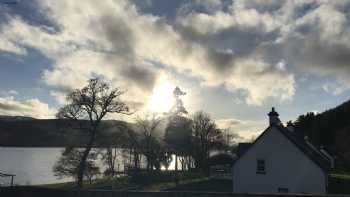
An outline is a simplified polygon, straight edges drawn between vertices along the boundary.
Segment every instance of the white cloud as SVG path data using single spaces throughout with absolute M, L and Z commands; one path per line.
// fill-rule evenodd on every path
M 228 29 L 233 28 L 245 31 L 255 31 L 270 32 L 276 30 L 280 26 L 281 26 L 279 18 L 275 17 L 268 12 L 259 13 L 256 9 L 246 6 L 250 3 L 246 1 L 235 1 L 230 7 L 228 11 L 218 10 L 212 13 L 195 12 L 191 12 L 187 15 L 183 15 L 178 18 L 178 22 L 185 27 L 193 28 L 197 32 L 203 34 L 214 34 Z M 263 1 L 257 4 L 258 5 L 263 4 Z
M 2 115 L 19 116 L 25 116 L 37 118 L 53 118 L 55 113 L 55 109 L 49 108 L 48 104 L 44 103 L 37 99 L 17 100 L 13 97 L 0 97 L 0 114 Z
M 0 91 L 0 96 L 4 97 L 8 97 L 15 96 L 19 94 L 16 90 L 10 90 L 6 91 Z
M 247 141 L 258 136 L 259 135 L 264 131 L 267 126 L 268 122 L 267 123 L 268 120 L 265 122 L 249 120 L 241 120 L 232 118 L 228 118 L 226 119 L 222 119 L 216 120 L 216 122 L 220 128 L 224 129 L 229 128 L 231 132 L 237 133 L 243 140 L 241 141 Z
M 246 93 L 246 104 L 261 105 L 269 99 L 283 102 L 291 100 L 295 93 L 295 83 L 293 71 L 296 69 L 323 76 L 329 75 L 336 76 L 337 82 L 347 89 L 350 60 L 350 35 L 348 7 L 350 1 L 287 1 L 237 0 L 224 9 L 221 1 L 207 1 L 200 4 L 206 7 L 206 12 L 195 11 L 179 13 L 174 21 L 169 22 L 165 18 L 143 13 L 128 1 L 116 1 L 108 0 L 97 3 L 93 1 L 76 2 L 66 1 L 38 1 L 38 9 L 58 26 L 57 32 L 45 26 L 32 26 L 18 17 L 12 17 L 7 25 L 1 28 L 0 34 L 2 38 L 0 49 L 24 55 L 27 46 L 35 48 L 54 61 L 54 66 L 43 73 L 43 80 L 48 84 L 63 89 L 79 87 L 89 78 L 96 75 L 104 77 L 113 84 L 129 89 L 127 97 L 136 103 L 145 103 L 163 73 L 170 74 L 163 70 L 171 70 L 200 80 L 203 86 L 224 86 L 229 91 L 241 90 Z
M 247 92 L 246 103 L 254 105 L 262 105 L 262 102 L 269 98 L 273 98 L 279 101 L 286 101 L 291 100 L 294 95 L 295 91 L 295 83 L 294 76 L 285 71 L 283 66 L 281 69 L 281 62 L 276 65 L 270 65 L 263 61 L 258 59 L 245 59 L 238 62 L 236 68 L 233 73 L 229 80 L 227 80 L 227 84 L 230 88 L 248 90 Z
M 350 88 L 348 76 L 350 72 L 350 20 L 349 9 L 350 1 L 321 1 L 303 0 L 299 1 L 249 0 L 239 0 L 233 2 L 229 10 L 217 10 L 211 13 L 197 11 L 185 13 L 178 18 L 178 22 L 186 29 L 190 29 L 192 34 L 190 37 L 198 37 L 205 36 L 199 40 L 213 40 L 210 42 L 221 42 L 226 46 L 232 40 L 233 51 L 243 50 L 246 58 L 252 58 L 251 55 L 258 52 L 268 64 L 274 64 L 278 61 L 284 60 L 289 65 L 293 65 L 300 71 L 322 76 L 335 76 L 338 84 L 342 87 L 342 91 L 337 90 L 338 94 Z M 225 33 L 231 32 L 231 38 L 223 39 L 218 39 L 214 36 L 221 36 Z M 251 94 L 258 93 L 250 88 L 244 88 L 243 89 L 250 90 Z M 247 98 L 247 102 L 255 99 Z M 258 103 L 261 103 L 261 99 L 258 99 Z M 283 67 L 289 70 L 288 67 Z
M 322 85 L 322 89 L 326 92 L 333 95 L 337 96 L 341 94 L 346 90 L 350 88 L 350 87 L 349 83 L 345 83 L 344 81 L 344 83 L 334 82 L 328 82 Z

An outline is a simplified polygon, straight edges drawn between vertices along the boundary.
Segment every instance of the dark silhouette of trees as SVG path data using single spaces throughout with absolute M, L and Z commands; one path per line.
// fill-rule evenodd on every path
M 77 181 L 78 177 L 77 176 L 79 170 L 79 166 L 81 158 L 84 152 L 76 148 L 71 147 L 67 147 L 63 152 L 61 157 L 60 158 L 55 164 L 53 168 L 54 175 L 60 177 L 58 178 L 68 177 L 72 177 Z M 90 153 L 86 160 L 86 168 L 84 171 L 84 176 L 89 180 L 91 185 L 93 177 L 99 174 L 100 174 L 100 170 L 98 166 L 96 165 L 96 161 L 98 153 L 97 152 L 93 152 L 91 153 Z
M 136 123 L 140 131 L 140 136 L 136 141 L 139 151 L 146 157 L 147 161 L 147 170 L 154 170 L 152 169 L 160 170 L 162 161 L 163 162 L 168 160 L 167 156 L 162 137 L 160 133 L 159 128 L 162 118 L 153 114 L 151 116 L 147 116 L 143 118 L 139 117 L 137 118 Z
M 346 168 L 350 169 L 350 160 L 346 161 L 347 156 L 349 155 L 350 149 L 347 145 L 350 139 L 350 134 L 349 136 L 350 128 L 350 123 L 349 119 L 350 115 L 350 101 L 348 101 L 334 108 L 321 113 L 316 114 L 312 112 L 299 116 L 297 120 L 294 122 L 295 128 L 295 132 L 301 137 L 308 136 L 308 140 L 317 146 L 325 148 L 327 151 L 332 153 L 337 156 L 339 164 L 344 162 L 348 163 Z
M 115 166 L 117 161 L 118 156 L 120 156 L 118 149 L 119 148 L 112 147 L 110 146 L 106 148 L 104 153 L 102 153 L 102 160 L 107 167 L 104 173 L 106 175 L 112 177 L 114 177 L 116 174 Z
M 183 104 L 181 97 L 187 94 L 178 87 L 173 90 L 173 94 L 175 101 L 174 105 L 171 110 L 168 117 L 168 123 L 165 130 L 165 135 L 164 140 L 167 146 L 167 150 L 169 154 L 175 154 L 175 171 L 178 171 L 178 157 L 180 156 L 181 165 L 182 171 L 184 168 L 184 164 L 187 163 L 187 168 L 190 168 L 189 164 L 190 162 L 191 140 L 192 135 L 191 124 L 191 120 L 185 116 L 188 114 L 188 113 Z
M 108 129 L 111 132 L 107 132 L 101 133 L 100 132 L 99 139 L 104 139 L 102 143 L 103 143 L 103 151 L 100 151 L 101 159 L 103 163 L 106 167 L 104 174 L 106 176 L 113 177 L 115 176 L 117 171 L 119 170 L 115 168 L 118 167 L 117 162 L 118 164 L 117 160 L 121 158 L 125 154 L 122 154 L 122 149 L 128 149 L 130 146 L 130 138 L 128 134 L 129 129 L 126 123 L 124 122 L 119 122 L 117 126 L 111 128 L 107 126 L 101 126 L 99 129 L 104 130 Z
M 167 147 L 169 154 L 175 154 L 175 170 L 177 170 L 178 165 L 177 163 L 178 157 L 182 157 L 181 160 L 185 159 L 186 160 L 187 168 L 189 168 L 192 144 L 192 132 L 191 128 L 192 120 L 183 116 L 177 115 L 173 115 L 168 118 L 169 120 L 165 131 L 165 135 L 164 140 L 167 145 Z M 181 166 L 183 169 L 184 167 L 183 162 Z
M 129 109 L 125 103 L 120 100 L 120 96 L 124 94 L 124 91 L 122 91 L 118 88 L 111 89 L 108 84 L 98 79 L 90 79 L 88 85 L 81 89 L 77 89 L 68 94 L 67 97 L 68 104 L 59 109 L 57 114 L 57 118 L 62 119 L 67 119 L 75 121 L 82 120 L 87 120 L 87 123 L 83 129 L 87 131 L 88 137 L 89 138 L 87 143 L 84 147 L 84 150 L 79 161 L 79 166 L 77 174 L 77 185 L 80 189 L 83 185 L 83 177 L 85 170 L 87 166 L 87 159 L 92 148 L 99 130 L 98 129 L 102 120 L 106 115 L 110 113 L 129 114 Z
M 214 149 L 223 139 L 221 130 L 217 128 L 217 126 L 214 121 L 210 118 L 209 114 L 202 111 L 198 111 L 193 115 L 192 126 L 192 130 L 193 134 L 192 143 L 193 156 L 195 160 L 196 167 L 204 171 L 204 172 L 208 172 L 208 162 L 210 151 Z
M 190 169 L 194 167 L 204 172 L 208 172 L 208 160 L 210 152 L 214 149 L 218 149 L 229 150 L 229 142 L 233 136 L 229 136 L 228 132 L 226 137 L 224 136 L 221 130 L 217 128 L 217 126 L 207 113 L 201 111 L 196 113 L 190 118 L 187 117 L 187 111 L 184 106 L 181 97 L 186 94 L 178 87 L 176 87 L 173 92 L 175 100 L 175 104 L 168 118 L 168 123 L 165 131 L 165 135 L 164 139 L 169 153 L 175 155 L 175 171 L 178 171 L 178 160 L 180 161 L 182 171 L 186 168 Z

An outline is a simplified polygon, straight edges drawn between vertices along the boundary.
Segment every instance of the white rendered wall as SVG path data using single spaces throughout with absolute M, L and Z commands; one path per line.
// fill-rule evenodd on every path
M 300 150 L 281 133 L 275 127 L 271 127 L 243 156 L 235 164 L 233 168 L 233 191 L 239 193 L 277 193 L 279 188 L 288 188 L 290 193 L 326 193 L 326 188 L 327 176 L 319 166 L 317 165 Z M 265 159 L 266 170 L 266 174 L 256 174 L 256 165 L 257 159 Z

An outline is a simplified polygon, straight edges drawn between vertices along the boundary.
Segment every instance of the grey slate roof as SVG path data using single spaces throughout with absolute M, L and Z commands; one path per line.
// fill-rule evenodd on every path
M 251 147 L 252 143 L 239 143 L 238 145 L 237 152 L 237 156 L 240 157 Z
M 328 171 L 330 168 L 331 167 L 330 162 L 320 151 L 314 148 L 307 144 L 305 140 L 299 137 L 294 133 L 290 131 L 285 127 L 282 125 L 276 125 L 276 126 L 283 135 L 284 135 L 292 142 L 306 155 L 323 169 Z
M 274 125 L 270 126 L 256 139 L 254 143 L 245 143 L 239 144 L 239 146 L 241 145 L 242 146 L 242 150 L 241 155 L 238 151 L 238 161 L 257 141 L 261 139 L 261 135 L 262 136 L 268 131 L 270 127 L 275 127 L 288 139 L 298 148 L 308 157 L 323 170 L 326 172 L 330 169 L 330 161 L 326 159 L 320 151 L 314 149 L 306 143 L 304 139 L 302 139 L 299 137 L 294 133 L 290 131 L 285 127 L 281 124 L 279 125 Z M 238 150 L 240 152 L 239 148 L 238 146 Z

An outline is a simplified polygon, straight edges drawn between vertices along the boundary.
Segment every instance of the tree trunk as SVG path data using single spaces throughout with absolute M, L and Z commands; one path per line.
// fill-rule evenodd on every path
M 77 182 L 77 186 L 79 189 L 83 187 L 83 181 L 84 173 L 86 165 L 86 161 L 90 152 L 92 148 L 93 143 L 95 138 L 96 130 L 93 130 L 88 143 L 84 151 L 79 165 L 78 174 L 77 178 L 78 178 Z
M 147 171 L 151 170 L 150 169 L 150 161 L 149 157 L 146 157 L 147 163 Z
M 175 154 L 175 172 L 179 171 L 178 170 L 178 161 L 177 154 Z
M 134 150 L 134 169 L 137 169 L 138 167 L 138 165 L 139 161 L 138 163 L 139 157 L 137 153 L 135 148 Z

